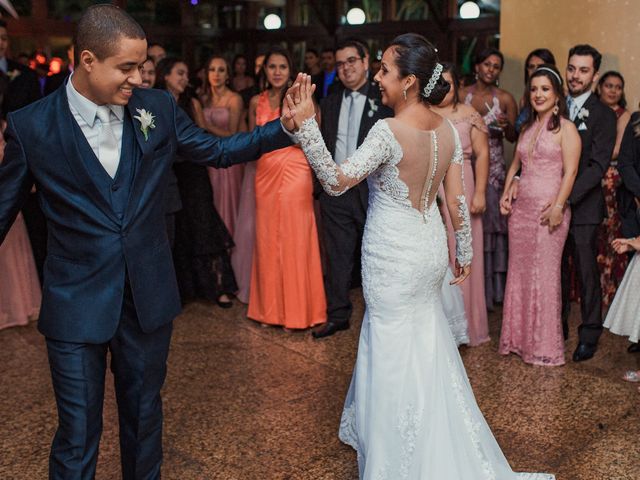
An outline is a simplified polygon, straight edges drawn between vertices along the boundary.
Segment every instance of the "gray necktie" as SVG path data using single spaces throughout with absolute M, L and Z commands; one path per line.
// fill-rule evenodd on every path
M 568 95 L 567 100 L 567 104 L 569 108 L 569 115 L 571 120 L 574 121 L 578 113 L 578 107 L 576 102 L 574 98 Z
M 356 116 L 357 109 L 355 105 L 355 100 L 356 92 L 352 91 L 347 95 L 347 99 L 349 103 L 348 127 L 347 134 L 347 158 L 351 157 L 357 148 L 357 142 L 359 122 Z
M 111 125 L 111 109 L 107 106 L 99 106 L 96 113 L 101 123 L 101 128 L 99 136 L 99 160 L 103 167 L 112 179 L 115 177 L 119 163 L 119 154 L 118 143 Z

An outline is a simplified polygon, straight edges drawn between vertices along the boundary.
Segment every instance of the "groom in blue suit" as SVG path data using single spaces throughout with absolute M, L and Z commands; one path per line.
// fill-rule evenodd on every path
M 66 85 L 42 100 L 9 115 L 4 160 L 0 167 L 0 243 L 35 183 L 49 228 L 39 329 L 46 339 L 59 422 L 50 453 L 50 479 L 89 479 L 94 478 L 102 425 L 102 412 L 107 354 L 110 350 L 119 415 L 122 473 L 124 479 L 159 479 L 162 456 L 162 411 L 160 391 L 164 381 L 173 319 L 181 309 L 165 224 L 164 198 L 167 173 L 177 152 L 196 163 L 221 168 L 258 158 L 263 153 L 292 144 L 280 120 L 253 131 L 220 140 L 195 126 L 166 92 L 140 89 L 140 68 L 146 59 L 147 44 L 144 31 L 128 14 L 114 6 L 103 4 L 89 8 L 78 23 L 75 40 L 76 70 Z

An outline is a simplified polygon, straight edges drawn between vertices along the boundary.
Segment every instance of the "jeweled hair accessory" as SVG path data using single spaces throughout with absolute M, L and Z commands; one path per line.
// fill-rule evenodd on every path
M 423 97 L 428 98 L 431 94 L 436 85 L 437 82 L 440 77 L 443 70 L 443 65 L 439 63 L 436 63 L 431 76 L 427 84 L 424 88 L 422 94 Z
M 538 67 L 534 72 L 534 73 L 538 71 L 547 71 L 554 75 L 557 79 L 560 85 L 563 85 L 563 82 L 561 78 L 558 73 L 557 73 L 552 69 L 548 67 L 543 67 L 545 66 L 541 67 Z

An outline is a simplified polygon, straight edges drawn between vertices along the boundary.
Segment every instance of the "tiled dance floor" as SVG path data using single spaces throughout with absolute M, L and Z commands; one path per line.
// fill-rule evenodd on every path
M 168 377 L 164 392 L 165 426 L 163 479 L 280 480 L 357 480 L 356 454 L 336 438 L 341 409 L 353 365 L 363 307 L 360 295 L 356 290 L 355 323 L 351 329 L 320 341 L 313 340 L 308 332 L 288 334 L 277 328 L 262 328 L 245 318 L 246 308 L 239 305 L 227 311 L 205 303 L 190 304 L 175 323 Z M 634 386 L 618 379 L 625 369 L 639 367 L 640 355 L 626 354 L 626 340 L 604 332 L 596 358 L 587 362 L 552 368 L 533 367 L 523 364 L 516 356 L 502 357 L 496 353 L 501 315 L 491 314 L 491 343 L 461 351 L 477 400 L 513 468 L 520 471 L 546 471 L 556 473 L 558 480 L 640 480 L 640 395 Z M 56 415 L 43 339 L 33 325 L 0 331 L 0 479 L 46 479 L 48 448 L 55 429 Z M 99 480 L 120 479 L 115 403 L 112 384 L 109 378 L 104 416 L 104 428 L 97 476 Z M 574 351 L 578 307 L 573 308 L 571 338 L 567 343 L 567 357 Z

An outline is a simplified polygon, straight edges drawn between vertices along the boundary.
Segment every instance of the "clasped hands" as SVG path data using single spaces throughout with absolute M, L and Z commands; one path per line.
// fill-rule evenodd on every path
M 293 85 L 286 92 L 282 108 L 281 122 L 286 129 L 292 132 L 301 126 L 304 120 L 315 116 L 315 106 L 313 100 L 313 94 L 315 90 L 315 85 L 311 83 L 311 76 L 303 73 L 299 73 Z
M 553 231 L 557 229 L 562 222 L 564 217 L 564 206 L 562 209 L 552 198 L 552 201 L 547 202 L 541 210 L 539 219 L 542 226 L 546 225 L 549 229 L 549 233 L 553 233 Z M 510 215 L 513 207 L 512 205 L 513 201 L 517 199 L 519 187 L 519 180 L 514 179 L 509 187 L 504 192 L 500 200 L 500 211 L 502 215 Z

